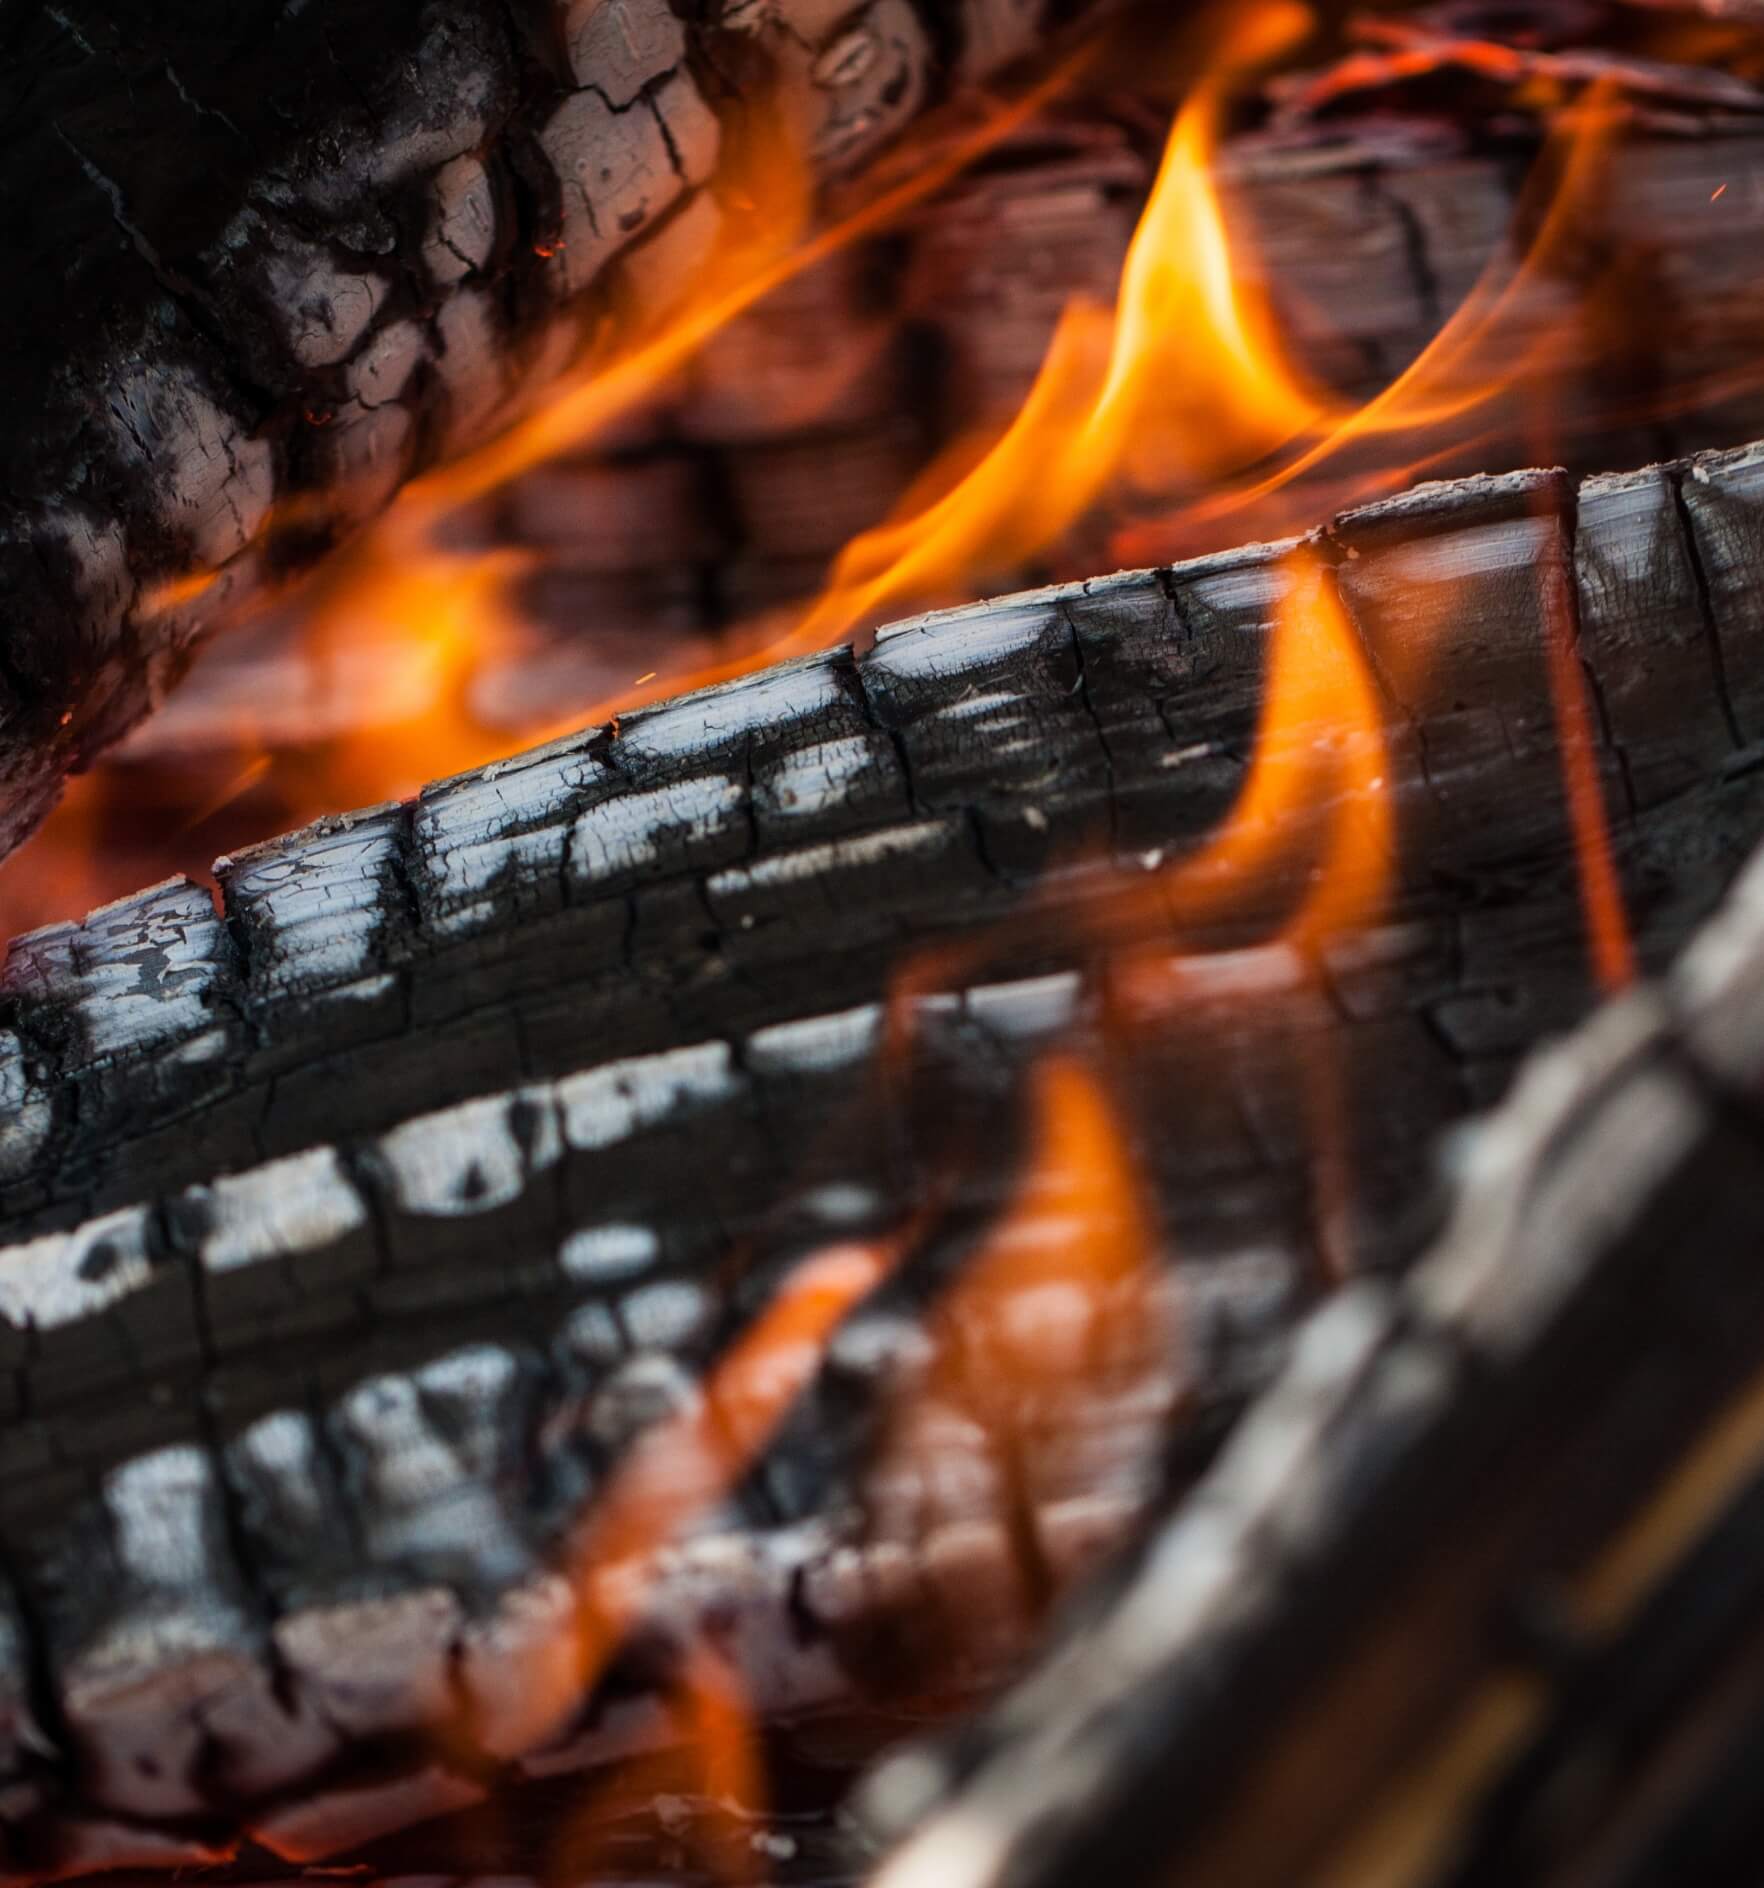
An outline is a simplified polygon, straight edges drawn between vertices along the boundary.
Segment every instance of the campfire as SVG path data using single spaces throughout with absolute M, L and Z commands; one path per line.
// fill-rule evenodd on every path
M 1378 8 L 958 0 L 434 4 L 409 21 L 301 7 L 215 31 L 51 14 L 11 26 L 13 198 L 22 290 L 9 381 L 0 1058 L 0 1853 L 8 1878 L 610 1880 L 885 1884 L 1683 1882 L 1754 1871 L 1760 1391 L 1762 839 L 1764 20 L 1743 0 L 1452 0 Z

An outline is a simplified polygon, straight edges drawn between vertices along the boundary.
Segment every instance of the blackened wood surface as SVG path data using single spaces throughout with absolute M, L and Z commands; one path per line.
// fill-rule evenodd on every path
M 861 6 L 789 0 L 677 12 L 660 1 L 431 0 L 416 8 L 186 3 L 11 8 L 0 25 L 0 207 L 10 284 L 0 312 L 0 591 L 7 621 L 0 659 L 0 846 L 10 847 L 42 815 L 67 765 L 111 741 L 165 691 L 205 622 L 221 619 L 280 566 L 309 557 L 379 508 L 411 472 L 494 431 L 619 309 L 640 315 L 689 283 L 722 221 L 717 191 L 755 121 L 786 122 L 821 172 L 855 167 L 956 82 L 983 78 L 1036 46 L 1045 24 L 1037 0 L 872 0 Z M 165 601 L 161 583 L 227 567 L 198 601 Z
M 1545 677 L 1546 624 L 1569 626 L 1599 709 L 1598 761 L 1646 960 L 1662 964 L 1710 908 L 1764 823 L 1756 587 L 1764 528 L 1757 452 L 1575 483 L 1547 473 L 1435 488 L 1338 520 L 1319 548 L 1391 692 L 1391 771 L 1405 848 L 1385 921 L 1314 962 L 1256 943 L 1293 891 L 1185 943 L 1172 1003 L 1104 991 L 1068 929 L 1073 910 L 1196 843 L 1242 784 L 1282 561 L 1265 548 L 902 624 L 862 658 L 841 651 L 676 704 L 222 865 L 226 910 L 176 884 L 19 943 L 8 966 L 14 1245 L 3 1254 L 6 1820 L 32 1865 L 191 1859 L 244 1823 L 289 1855 L 470 1801 L 526 1769 L 608 1756 L 696 1629 L 721 1635 L 767 1714 L 851 1703 L 925 1669 L 983 1671 L 1018 1645 L 1042 1598 L 1123 1536 L 1165 1475 L 1183 1481 L 1242 1397 L 1265 1377 L 1332 1257 L 1386 1276 L 1421 1245 L 1437 1133 L 1502 1087 L 1518 1054 L 1591 1004 Z M 1057 1047 L 1107 1069 L 1160 1208 L 1155 1275 L 1172 1334 L 1137 1373 L 1049 1425 L 946 1389 L 915 1405 L 923 1452 L 883 1447 L 899 1397 L 927 1379 L 923 1307 L 946 1289 L 1021 1169 L 1024 1069 Z M 556 1556 L 636 1434 L 695 1395 L 699 1375 L 805 1251 L 892 1228 L 905 1200 L 939 1203 L 903 1274 L 854 1317 L 776 1448 L 680 1551 L 646 1561 L 644 1655 L 553 1751 L 533 1752 L 529 1709 L 563 1609 Z M 1353 1225 L 1322 1230 L 1299 1068 L 1307 1047 L 1334 1054 L 1351 1110 Z M 911 1072 L 885 1059 L 880 999 L 915 947 L 958 935 L 994 940 L 949 994 L 923 1000 Z
M 1568 1043 L 1539 1057 L 1469 1147 L 1453 1225 L 1403 1286 L 1354 1285 L 1301 1332 L 1290 1367 L 1249 1415 L 1214 1467 L 1087 1619 L 945 1761 L 921 1752 L 875 1781 L 871 1801 L 880 1825 L 906 1839 L 878 1880 L 889 1888 L 1187 1879 L 1211 1883 L 1663 1883 L 1750 1879 L 1764 1850 L 1753 1779 L 1759 1728 L 1757 1500 L 1764 1453 L 1761 1078 L 1764 1068 L 1764 857 L 1668 979 L 1607 1009 Z
M 838 649 L 432 787 L 415 803 L 359 813 L 220 862 L 221 911 L 205 889 L 176 881 L 14 942 L 4 971 L 5 1205 L 14 1229 L 51 1226 L 340 1135 L 377 1132 L 425 1108 L 606 1061 L 875 999 L 915 945 L 979 928 L 1016 908 L 1039 873 L 1062 862 L 1078 902 L 1100 853 L 1132 871 L 1178 855 L 1211 829 L 1241 786 L 1255 726 L 1266 642 L 1283 587 L 1278 547 L 1041 593 L 899 625 L 863 657 Z M 1497 1090 L 1513 1057 L 1580 1001 L 1576 946 L 1546 980 L 1500 912 L 1550 897 L 1571 930 L 1572 884 L 1544 650 L 1547 586 L 1570 568 L 1603 773 L 1646 953 L 1661 961 L 1704 909 L 1750 838 L 1750 748 L 1764 733 L 1755 590 L 1764 556 L 1764 474 L 1752 450 L 1575 485 L 1543 474 L 1436 487 L 1341 519 L 1322 539 L 1387 681 L 1405 852 L 1390 921 L 1418 925 L 1446 962 L 1412 996 L 1472 1095 Z M 1060 966 L 1064 946 L 1029 933 L 994 956 L 1026 970 Z M 1527 1009 L 1505 1011 L 1502 991 L 1523 980 Z M 1254 910 L 1218 942 L 1258 936 Z

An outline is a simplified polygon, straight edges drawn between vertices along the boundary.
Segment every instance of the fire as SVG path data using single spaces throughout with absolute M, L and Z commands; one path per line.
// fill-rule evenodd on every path
M 915 1640 L 930 1631 L 937 1670 L 975 1672 L 1016 1653 L 1028 1628 L 1118 1531 L 1130 1503 L 1123 1493 L 1150 1476 L 1167 1428 L 1178 1337 L 1155 1221 L 1129 1133 L 1110 1095 L 1106 1072 L 1088 1056 L 1059 1049 L 1034 1069 L 1026 1089 L 1027 1140 L 1022 1171 L 1009 1200 L 925 1318 L 926 1359 L 892 1389 L 880 1447 L 868 1473 L 866 1506 L 882 1539 L 916 1541 L 930 1613 L 910 1624 Z M 1123 1494 L 1118 1511 L 1106 1507 L 1111 1491 Z
M 1513 318 L 1533 282 L 1569 269 L 1616 121 L 1594 94 L 1545 160 L 1523 251 L 1491 271 L 1412 366 L 1369 402 L 1354 406 L 1312 383 L 1286 354 L 1268 297 L 1234 251 L 1215 172 L 1221 124 L 1236 88 L 1300 41 L 1311 15 L 1286 0 L 1244 6 L 1176 120 L 1112 310 L 1084 301 L 1069 307 L 1019 417 L 996 443 L 967 443 L 930 472 L 898 517 L 848 546 L 822 595 L 780 641 L 686 677 L 649 670 L 599 712 L 829 643 L 901 605 L 967 596 L 987 573 L 1039 557 L 1112 493 L 1177 500 L 1182 531 L 1230 517 L 1260 523 L 1290 485 L 1371 438 L 1402 438 L 1408 463 L 1380 466 L 1375 483 L 1402 484 L 1448 432 L 1539 372 L 1556 336 L 1514 337 Z M 686 308 L 637 347 L 593 361 L 498 441 L 415 487 L 311 601 L 308 632 L 329 686 L 376 701 L 375 725 L 302 764 L 251 747 L 220 792 L 243 794 L 286 765 L 311 812 L 410 792 L 435 775 L 495 758 L 507 741 L 471 711 L 471 681 L 519 627 L 510 587 L 528 566 L 509 554 L 445 549 L 445 527 L 458 512 L 530 467 L 577 447 L 658 388 L 712 332 L 790 274 L 899 214 L 1041 104 L 1046 87 L 825 235 L 807 241 L 808 177 L 789 152 L 761 147 L 746 189 L 749 214 Z M 1150 871 L 1117 872 L 1076 917 L 1062 912 L 1111 996 L 1154 1022 L 1184 1002 L 1184 971 L 1219 928 L 1272 915 L 1266 935 L 1310 973 L 1330 940 L 1376 923 L 1391 893 L 1398 839 L 1383 700 L 1325 551 L 1308 542 L 1289 554 L 1267 651 L 1260 718 L 1241 792 L 1215 834 L 1188 856 Z M 930 1313 L 933 1364 L 892 1410 L 878 1474 L 911 1477 L 935 1412 L 951 1406 L 1051 1457 L 1090 1413 L 1167 1374 L 1174 1342 L 1156 1214 L 1103 1069 L 1062 1047 L 1031 1071 L 1027 1159 L 1014 1195 Z M 533 1672 L 525 1731 L 535 1747 L 569 1722 L 643 1618 L 654 1560 L 723 1502 L 761 1457 L 819 1367 L 839 1323 L 896 1270 L 908 1240 L 812 1253 L 710 1371 L 697 1398 L 638 1440 L 574 1535 L 569 1551 L 570 1620 Z M 741 1675 L 707 1643 L 682 1647 L 669 1709 L 694 1792 L 733 1812 L 702 1831 L 703 1863 L 716 1879 L 741 1883 L 759 1872 L 741 1818 L 764 1807 L 763 1759 Z M 1612 985 L 1634 974 L 1571 624 L 1556 611 L 1546 647 L 1596 970 Z M 1342 1082 L 1331 1042 L 1315 1034 L 1294 1049 L 1311 1128 L 1317 1245 L 1334 1275 L 1349 1270 Z M 583 1807 L 555 1861 L 563 1879 L 606 1873 L 605 1823 L 624 1805 L 650 1801 L 679 1768 L 646 1759 L 623 1768 Z M 897 997 L 975 970 L 1003 938 L 907 967 Z M 158 608 L 199 597 L 213 575 L 163 586 Z M 70 797 L 68 822 L 94 820 L 91 794 Z M 1151 1422 L 1142 1440 L 1148 1462 L 1162 1428 Z
M 1195 481 L 1253 460 L 1316 422 L 1321 404 L 1278 349 L 1271 312 L 1234 266 L 1211 163 L 1225 103 L 1246 72 L 1264 65 L 1310 30 L 1309 12 L 1281 0 L 1247 8 L 1177 119 L 1152 196 L 1126 260 L 1119 304 L 1114 314 L 1081 300 L 1067 310 L 1033 390 L 1014 424 L 982 460 L 940 497 L 857 539 L 838 560 L 826 592 L 789 639 L 789 651 L 825 645 L 901 601 L 942 601 L 971 589 L 979 573 L 1020 563 L 1045 547 L 1083 515 L 1121 474 L 1142 469 L 1167 479 L 1173 466 Z
M 550 1859 L 546 1881 L 590 1883 L 613 1879 L 619 1874 L 612 1841 L 619 1819 L 652 1814 L 660 1802 L 676 1802 L 689 1791 L 693 1810 L 671 1833 L 691 1853 L 709 1880 L 732 1887 L 759 1880 L 764 1871 L 764 1850 L 754 1839 L 766 1799 L 764 1765 L 755 1721 L 736 1673 L 710 1648 L 698 1643 L 687 1650 L 669 1700 L 669 1735 L 665 1748 L 622 1765 L 575 1809 Z
M 1280 931 L 1279 940 L 1310 951 L 1330 935 L 1364 927 L 1376 918 L 1387 892 L 1396 845 L 1382 707 L 1363 647 L 1327 565 L 1309 549 L 1294 553 L 1286 565 L 1287 588 L 1276 617 L 1253 756 L 1244 788 L 1222 828 L 1200 851 L 1168 868 L 1155 890 L 1180 928 L 1212 918 L 1281 871 L 1299 870 L 1306 889 Z M 1304 851 L 1293 859 L 1295 835 Z
M 1360 485 L 1360 497 L 1410 484 L 1428 455 L 1447 442 L 1438 436 L 1525 384 L 1545 378 L 1552 358 L 1575 343 L 1572 323 L 1527 335 L 1516 319 L 1536 284 L 1573 266 L 1573 246 L 1584 237 L 1621 119 L 1610 90 L 1596 85 L 1576 107 L 1561 111 L 1552 122 L 1551 137 L 1528 183 L 1514 228 L 1534 232 L 1516 258 L 1496 257 L 1414 362 L 1364 405 L 1337 408 L 1317 429 L 1314 440 L 1270 474 L 1203 507 L 1207 517 L 1250 510 L 1367 438 L 1400 436 L 1414 443 L 1410 459 L 1386 465 Z
M 933 1314 L 946 1357 L 959 1360 L 960 1390 L 967 1400 L 1035 1402 L 1043 1416 L 1083 1399 L 1087 1374 L 1101 1360 L 1081 1342 L 1105 1306 L 1116 1313 L 1151 1280 L 1152 1222 L 1124 1129 L 1096 1072 L 1071 1055 L 1055 1054 L 1036 1071 L 1030 1086 L 1031 1143 L 1024 1178 L 1015 1197 Z
M 1112 311 L 1084 301 L 1069 308 L 1018 420 L 989 448 L 966 441 L 927 473 L 897 517 L 849 545 L 818 602 L 781 634 L 755 626 L 726 657 L 685 672 L 665 664 L 554 725 L 526 729 L 522 743 L 833 641 L 894 608 L 971 596 L 989 574 L 1042 558 L 1104 498 L 1177 503 L 1175 515 L 1115 537 L 1130 561 L 1154 561 L 1233 520 L 1236 535 L 1279 534 L 1289 523 L 1280 494 L 1372 438 L 1404 440 L 1356 490 L 1398 486 L 1461 437 L 1466 420 L 1542 370 L 1561 336 L 1513 332 L 1530 286 L 1573 269 L 1616 119 L 1596 86 L 1560 123 L 1520 221 L 1531 233 L 1516 261 L 1497 262 L 1410 370 L 1359 407 L 1312 383 L 1284 349 L 1267 295 L 1228 228 L 1215 171 L 1223 113 L 1245 79 L 1299 42 L 1311 16 L 1292 0 L 1258 0 L 1235 14 L 1175 124 Z M 474 706 L 474 688 L 521 628 L 517 559 L 446 547 L 452 520 L 522 471 L 584 443 L 664 384 L 708 336 L 787 277 L 898 217 L 1036 111 L 1076 70 L 1071 65 L 816 238 L 805 237 L 811 190 L 800 156 L 774 140 L 755 139 L 725 203 L 730 232 L 685 306 L 635 344 L 598 349 L 506 434 L 407 491 L 384 523 L 313 596 L 307 631 L 321 690 L 376 704 L 370 727 L 293 752 L 242 731 L 238 752 L 197 790 L 206 812 L 244 789 L 281 824 L 411 791 L 421 780 L 500 757 L 515 738 Z M 82 909 L 92 898 L 41 899 L 19 884 L 12 908 L 27 922 Z M 76 811 L 37 843 L 36 857 L 90 844 Z M 1587 856 L 1599 850 L 1596 797 L 1573 789 Z M 214 579 L 205 572 L 163 587 L 156 604 L 198 596 Z
M 1382 706 L 1365 652 L 1329 568 L 1314 552 L 1299 552 L 1288 563 L 1289 586 L 1277 614 L 1252 765 L 1242 792 L 1219 832 L 1198 852 L 1168 868 L 1154 891 L 1135 886 L 1127 894 L 1136 905 L 1160 897 L 1179 932 L 1274 883 L 1297 881 L 1304 889 L 1272 940 L 1293 950 L 1315 981 L 1315 959 L 1329 938 L 1362 930 L 1377 921 L 1388 897 L 1395 868 L 1397 836 Z M 1339 1043 L 1330 1029 L 1302 1030 L 1290 1046 L 1310 1133 L 1313 1241 L 1328 1282 L 1337 1283 L 1350 1271 L 1351 1164 L 1346 1143 L 1347 1103 Z M 1141 1018 L 1153 1021 L 1186 998 L 1181 962 L 1142 947 L 1124 954 L 1111 972 Z
M 727 1496 L 757 1459 L 817 1369 L 837 1324 L 886 1277 L 898 1255 L 894 1245 L 833 1246 L 810 1255 L 789 1274 L 766 1309 L 713 1367 L 698 1398 L 639 1438 L 579 1528 L 571 1550 L 574 1619 L 532 1676 L 525 1743 L 535 1747 L 563 1724 L 596 1684 L 640 1617 L 649 1596 L 644 1574 L 655 1556 Z M 686 1672 L 680 1681 L 688 1697 L 704 1689 Z M 727 1685 L 710 1689 L 726 1697 Z

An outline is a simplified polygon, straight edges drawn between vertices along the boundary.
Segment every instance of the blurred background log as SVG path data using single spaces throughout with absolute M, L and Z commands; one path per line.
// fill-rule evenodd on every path
M 1758 1514 L 1764 1464 L 1764 1303 L 1756 1258 L 1763 1238 L 1764 856 L 1666 982 L 1616 1004 L 1525 1071 L 1506 1105 L 1477 1130 L 1452 1226 L 1403 1286 L 1353 1285 L 1300 1333 L 1290 1366 L 1237 1432 L 1214 1468 L 1029 1677 L 946 1754 L 904 1754 L 871 1785 L 872 1815 L 902 1848 L 874 1877 L 881 1888 L 1160 1881 L 1413 1885 L 1718 1882 L 1750 1878 L 1764 1847 L 1755 1765 L 1764 1713 L 1756 1604 L 1764 1573 Z

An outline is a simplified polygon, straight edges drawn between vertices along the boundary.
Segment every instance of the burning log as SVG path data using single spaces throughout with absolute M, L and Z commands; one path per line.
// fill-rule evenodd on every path
M 1629 893 L 1643 965 L 1668 963 L 1763 831 L 1756 573 L 1764 566 L 1763 453 L 1751 449 L 1615 477 L 1528 474 L 1435 487 L 1342 516 L 1316 538 L 949 612 L 608 726 L 220 863 L 223 905 L 178 882 L 17 943 L 5 972 L 8 1418 L 0 1437 L 2 1815 L 20 1868 L 194 1861 L 239 1839 L 303 1859 L 642 1742 L 710 1646 L 761 1718 L 893 1698 L 904 1683 L 991 1677 L 1054 1596 L 1195 1472 L 1321 1287 L 1355 1273 L 1343 1320 L 1425 1289 L 1388 1283 L 1426 1245 L 1438 1133 L 1496 1095 L 1529 1044 L 1576 1021 L 1593 997 L 1584 933 L 1599 875 L 1561 790 L 1562 769 L 1617 808 L 1609 867 Z M 1257 698 L 1314 639 L 1280 640 L 1296 599 L 1350 625 L 1391 726 L 1382 746 L 1302 688 L 1262 751 L 1343 762 L 1261 832 L 1270 869 L 1225 904 L 1191 870 L 1222 815 L 1256 796 Z M 1400 837 L 1384 909 L 1361 935 L 1302 929 L 1320 833 L 1378 807 Z M 1050 1268 L 1030 1208 L 1104 1230 L 1100 1278 Z M 1549 703 L 1564 654 L 1598 709 L 1564 754 Z M 1307 1081 L 1339 1054 L 1334 1105 L 1306 1109 Z
M 1621 1000 L 1528 1068 L 1507 1105 L 1476 1132 L 1451 1228 L 1404 1284 L 1356 1283 L 1307 1324 L 1291 1361 L 1198 1488 L 1155 1531 L 1105 1598 L 945 1761 L 922 1751 L 884 1772 L 871 1793 L 877 1827 L 904 1845 L 876 1877 L 880 1888 L 1157 1880 L 1451 1884 L 1740 1880 L 1754 1868 L 1764 1834 L 1754 1780 L 1761 1729 L 1757 1607 L 1764 1430 L 1760 1349 L 1764 1183 L 1757 1096 L 1764 1062 L 1764 855 L 1666 981 Z
M 412 12 L 263 7 L 141 38 L 96 8 L 33 12 L 0 28 L 7 158 L 1 171 L 12 278 L 0 344 L 7 423 L 0 589 L 6 600 L 0 851 L 42 818 L 65 771 L 116 738 L 162 696 L 204 629 L 374 514 L 412 473 L 485 438 L 610 325 L 639 326 L 691 282 L 755 185 L 759 131 L 779 123 L 812 180 L 859 165 L 954 84 L 982 79 L 1043 43 L 1042 8 L 1031 0 L 878 0 L 859 8 L 771 0 L 680 17 L 660 0 L 601 0 L 511 10 L 480 0 L 440 0 Z
M 501 753 L 661 672 L 662 679 L 725 659 L 764 615 L 803 603 L 844 541 L 874 523 L 937 444 L 1008 425 L 1073 291 L 1110 295 L 1154 168 L 1145 132 L 1093 99 L 1000 143 L 981 166 L 881 240 L 854 243 L 720 330 L 667 392 L 589 448 L 518 478 L 493 504 L 499 534 L 534 565 L 518 587 L 519 625 L 481 620 L 462 634 L 426 592 L 365 598 L 321 634 L 301 611 L 229 634 L 87 788 L 43 847 L 0 880 L 0 916 L 18 929 L 77 912 L 174 868 L 201 869 L 215 851 Z M 1168 560 L 1248 536 L 1280 535 L 1401 482 L 1405 464 L 1465 473 L 1545 460 L 1583 471 L 1696 451 L 1764 431 L 1754 336 L 1763 313 L 1751 264 L 1764 201 L 1748 181 L 1760 162 L 1754 113 L 1623 140 L 1609 152 L 1549 256 L 1520 271 L 1492 344 L 1470 352 L 1433 403 L 1474 402 L 1475 424 L 1364 443 L 1245 512 L 1198 523 L 1176 502 L 1107 507 L 1043 559 L 987 577 L 980 591 L 1060 573 Z M 1228 141 L 1216 169 L 1239 279 L 1266 289 L 1285 346 L 1309 378 L 1351 400 L 1370 399 L 1414 361 L 1486 270 L 1497 276 L 1532 245 L 1553 172 L 1528 140 L 1423 112 Z M 1692 67 L 1678 70 L 1730 104 L 1748 91 Z M 1494 399 L 1477 392 L 1503 373 L 1511 383 Z

